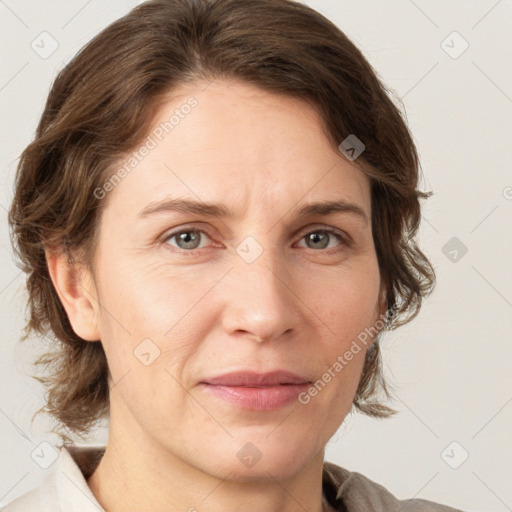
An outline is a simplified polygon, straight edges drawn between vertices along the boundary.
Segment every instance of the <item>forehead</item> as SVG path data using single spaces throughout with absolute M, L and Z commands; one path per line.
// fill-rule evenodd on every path
M 359 205 L 370 216 L 369 178 L 345 158 L 338 150 L 330 145 L 318 113 L 303 100 L 275 94 L 245 83 L 224 81 L 186 83 L 172 91 L 158 109 L 147 137 L 127 158 L 119 162 L 119 167 L 131 160 L 132 168 L 110 194 L 114 203 L 122 202 L 123 210 L 138 213 L 149 203 L 171 196 L 188 198 L 225 204 L 236 213 L 244 214 L 251 210 L 267 216 L 284 213 L 295 206 L 321 200 L 346 200 Z

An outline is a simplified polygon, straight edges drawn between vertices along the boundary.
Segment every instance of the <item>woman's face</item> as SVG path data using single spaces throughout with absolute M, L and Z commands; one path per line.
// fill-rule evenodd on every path
M 149 456 L 174 458 L 222 479 L 231 472 L 232 477 L 249 478 L 270 474 L 283 478 L 297 472 L 322 451 L 347 414 L 359 382 L 367 347 L 357 337 L 376 322 L 385 309 L 379 304 L 380 276 L 372 236 L 369 179 L 329 145 L 318 114 L 305 103 L 236 82 L 219 82 L 182 85 L 158 111 L 150 138 L 134 150 L 136 154 L 106 195 L 94 265 L 97 328 L 106 352 L 111 374 L 111 435 L 135 444 Z M 327 201 L 355 205 L 361 212 L 349 208 L 304 210 L 309 206 Z M 307 390 L 325 375 L 316 392 Z M 268 372 L 291 372 L 295 379 L 284 373 L 265 377 Z

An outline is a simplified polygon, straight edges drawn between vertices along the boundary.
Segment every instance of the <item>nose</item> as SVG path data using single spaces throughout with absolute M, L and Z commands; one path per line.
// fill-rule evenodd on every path
M 270 250 L 264 250 L 255 261 L 250 263 L 238 254 L 234 255 L 233 262 L 234 267 L 223 282 L 223 328 L 229 335 L 252 340 L 260 343 L 288 338 L 297 332 L 301 316 L 300 300 L 298 296 L 299 291 L 295 287 L 291 270 L 286 264 L 283 257 Z

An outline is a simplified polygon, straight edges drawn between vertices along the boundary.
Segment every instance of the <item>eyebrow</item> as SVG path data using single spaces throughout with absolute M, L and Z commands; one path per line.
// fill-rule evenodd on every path
M 187 199 L 174 198 L 148 204 L 139 214 L 139 218 L 144 218 L 157 213 L 176 211 L 182 213 L 195 214 L 208 217 L 218 217 L 223 218 L 235 216 L 233 212 L 223 204 L 206 202 Z M 327 215 L 338 212 L 354 214 L 362 219 L 367 225 L 369 221 L 368 217 L 364 210 L 358 205 L 341 200 L 325 201 L 312 203 L 302 207 L 296 212 L 298 217 L 304 217 L 318 215 Z

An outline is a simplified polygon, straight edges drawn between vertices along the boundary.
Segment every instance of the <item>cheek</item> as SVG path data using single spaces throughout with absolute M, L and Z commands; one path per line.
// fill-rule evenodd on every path
M 150 422 L 155 410 L 172 405 L 173 410 L 187 411 L 187 400 L 181 384 L 184 380 L 183 371 L 198 349 L 198 331 L 190 328 L 188 312 L 198 300 L 200 291 L 168 276 L 139 271 L 122 272 L 120 266 L 111 272 L 101 289 L 102 312 L 100 333 L 106 354 L 111 377 L 110 385 L 114 392 L 111 400 L 117 404 L 123 403 L 140 422 Z
M 325 394 L 325 398 L 339 404 L 344 403 L 349 404 L 357 388 L 364 363 L 366 353 L 376 333 L 375 328 L 380 326 L 378 309 L 379 275 L 377 265 L 373 267 L 374 272 L 368 272 L 372 267 L 370 262 L 363 270 L 342 272 L 330 281 L 326 294 L 317 292 L 309 297 L 313 304 L 318 304 L 318 315 L 322 321 L 326 335 L 317 347 L 321 353 L 322 371 L 317 388 L 329 387 L 331 391 Z
M 191 357 L 197 348 L 197 343 L 210 323 L 207 316 L 209 310 L 200 303 L 214 280 L 205 278 L 191 282 L 190 272 L 176 272 L 162 266 L 151 268 L 129 268 L 117 260 L 119 264 L 104 264 L 103 273 L 99 280 L 100 311 L 100 331 L 113 379 L 123 376 L 127 371 L 138 370 L 142 364 L 151 362 L 151 366 L 155 371 L 148 375 L 143 375 L 144 381 L 155 374 L 158 368 L 166 368 L 176 373 L 180 374 L 187 359 Z M 197 318 L 196 309 L 201 309 L 201 319 Z
M 374 324 L 379 315 L 378 304 L 378 297 L 380 285 L 380 276 L 376 262 L 369 260 L 367 264 L 352 268 L 346 267 L 338 269 L 334 274 L 323 279 L 324 287 L 317 287 L 315 293 L 310 293 L 308 298 L 319 317 L 324 323 L 327 330 L 331 336 L 341 341 L 347 342 Z

